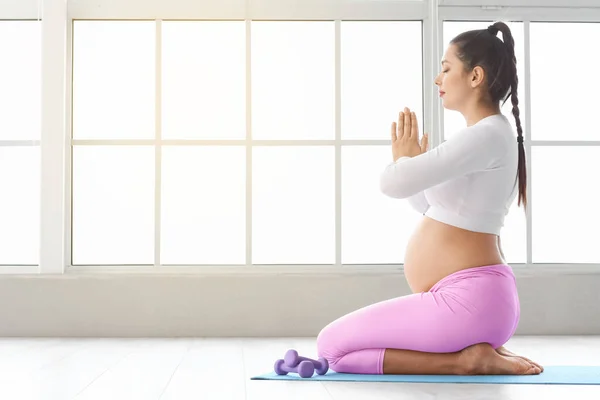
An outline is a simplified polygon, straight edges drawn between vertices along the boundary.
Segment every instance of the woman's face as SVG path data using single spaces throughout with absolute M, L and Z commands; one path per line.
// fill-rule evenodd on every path
M 473 95 L 473 88 L 470 81 L 471 75 L 466 72 L 462 63 L 455 54 L 455 50 L 452 44 L 446 51 L 442 60 L 442 67 L 440 73 L 435 79 L 435 83 L 438 87 L 443 106 L 447 109 L 460 111 L 461 107 L 465 105 L 469 97 Z

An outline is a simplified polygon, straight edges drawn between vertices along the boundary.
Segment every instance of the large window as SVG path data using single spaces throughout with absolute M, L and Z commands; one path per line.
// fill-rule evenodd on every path
M 73 175 L 72 256 L 74 265 L 329 264 L 402 263 L 403 245 L 418 217 L 406 204 L 386 198 L 378 192 L 378 176 L 391 157 L 388 139 L 390 124 L 405 105 L 416 111 L 423 130 L 422 25 L 420 21 L 251 21 L 188 21 L 75 21 L 73 27 Z
M 40 204 L 40 153 L 39 149 L 41 114 L 41 23 L 37 21 L 0 21 L 0 53 L 3 57 L 0 66 L 0 265 L 11 266 L 39 264 Z
M 594 69 L 600 59 L 592 44 L 600 42 L 600 6 L 593 0 L 479 0 L 440 0 L 434 8 L 428 1 L 321 0 L 307 3 L 288 0 L 175 1 L 169 2 L 83 0 L 27 0 L 0 3 L 0 188 L 0 273 L 61 273 L 70 266 L 149 266 L 181 271 L 173 266 L 270 266 L 254 270 L 288 270 L 290 265 L 341 266 L 397 266 L 403 263 L 405 245 L 421 217 L 403 200 L 390 199 L 379 192 L 379 175 L 392 158 L 388 128 L 405 105 L 416 111 L 421 134 L 429 132 L 431 146 L 436 146 L 466 124 L 459 113 L 443 109 L 433 80 L 440 70 L 440 60 L 451 39 L 463 31 L 484 28 L 496 20 L 508 22 L 515 40 L 519 81 L 518 98 L 528 166 L 528 214 L 514 202 L 502 230 L 502 249 L 512 265 L 556 267 L 566 264 L 586 264 L 597 269 L 600 259 L 593 242 L 600 193 L 597 189 L 600 134 L 595 122 L 597 82 Z M 501 110 L 515 126 L 510 99 Z

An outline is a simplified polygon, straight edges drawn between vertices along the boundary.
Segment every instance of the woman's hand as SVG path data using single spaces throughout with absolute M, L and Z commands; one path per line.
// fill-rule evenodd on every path
M 392 150 L 394 162 L 401 157 L 405 156 L 414 157 L 419 155 L 427 151 L 428 143 L 428 133 L 424 134 L 420 144 L 419 141 L 418 125 L 417 121 L 416 114 L 405 107 L 404 112 L 400 112 L 398 122 L 399 123 L 393 122 L 391 127 L 392 143 Z

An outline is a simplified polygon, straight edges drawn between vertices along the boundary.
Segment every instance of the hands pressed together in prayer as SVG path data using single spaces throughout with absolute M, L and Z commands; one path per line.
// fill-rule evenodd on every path
M 428 134 L 424 133 L 422 140 L 419 141 L 419 134 L 416 114 L 405 107 L 399 114 L 398 122 L 393 122 L 391 127 L 392 143 L 392 150 L 394 162 L 401 157 L 407 156 L 410 157 L 414 157 L 426 152 L 428 149 Z

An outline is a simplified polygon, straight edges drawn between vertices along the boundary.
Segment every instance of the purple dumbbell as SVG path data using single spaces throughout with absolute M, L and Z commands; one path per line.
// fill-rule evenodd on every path
M 329 368 L 328 362 L 325 358 L 321 357 L 317 360 L 299 356 L 296 350 L 290 349 L 285 353 L 284 359 L 285 365 L 289 367 L 293 367 L 307 361 L 311 363 L 314 367 L 317 374 L 322 375 L 326 374 Z
M 300 362 L 298 365 L 292 367 L 285 365 L 284 360 L 279 359 L 275 362 L 274 369 L 277 375 L 285 375 L 290 372 L 294 372 L 299 374 L 303 378 L 309 378 L 313 376 L 315 370 L 314 366 L 311 362 L 307 361 Z

